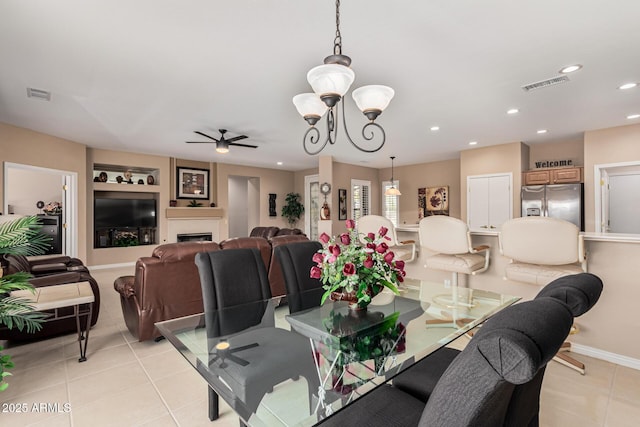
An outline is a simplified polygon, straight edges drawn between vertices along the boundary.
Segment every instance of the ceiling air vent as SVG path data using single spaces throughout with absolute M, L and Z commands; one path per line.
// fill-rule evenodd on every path
M 560 76 L 529 84 L 522 86 L 522 90 L 529 91 L 539 89 L 570 81 L 569 80 L 568 76 Z
M 27 96 L 30 98 L 34 98 L 47 101 L 50 101 L 51 97 L 51 93 L 47 91 L 28 87 L 27 90 Z

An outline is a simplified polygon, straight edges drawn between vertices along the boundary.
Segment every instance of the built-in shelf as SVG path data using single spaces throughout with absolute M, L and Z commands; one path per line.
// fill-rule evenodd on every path
M 94 191 L 105 191 L 134 192 L 158 193 L 160 190 L 158 185 L 127 184 L 123 182 L 122 184 L 106 182 L 108 183 L 97 182 L 93 182 L 93 187 Z
M 215 207 L 168 207 L 165 211 L 165 215 L 167 219 L 178 218 L 221 218 L 223 215 L 223 209 Z
M 93 175 L 94 189 L 102 189 L 95 186 L 112 185 L 134 187 L 134 186 L 143 187 L 159 187 L 159 169 L 129 166 L 112 165 L 96 163 L 93 167 Z M 129 175 L 130 182 L 127 182 L 127 175 Z M 128 191 L 145 191 L 143 190 L 125 190 Z M 117 182 L 119 178 L 121 182 Z

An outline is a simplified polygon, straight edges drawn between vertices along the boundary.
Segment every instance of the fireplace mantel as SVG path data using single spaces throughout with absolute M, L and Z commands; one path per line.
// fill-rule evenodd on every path
M 199 207 L 168 207 L 165 212 L 167 220 L 168 231 L 168 242 L 171 243 L 177 242 L 177 235 L 182 234 L 211 232 L 213 241 L 218 242 L 220 234 L 219 230 L 223 215 L 223 208 Z
M 223 208 L 201 207 L 167 207 L 165 213 L 167 219 L 182 218 L 222 218 L 223 214 Z

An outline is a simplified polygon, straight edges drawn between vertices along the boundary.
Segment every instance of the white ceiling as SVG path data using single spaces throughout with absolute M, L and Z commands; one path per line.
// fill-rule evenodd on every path
M 296 94 L 310 91 L 305 73 L 332 52 L 335 27 L 333 0 L 128 0 L 1 0 L 0 5 L 0 121 L 101 148 L 148 153 L 190 159 L 298 170 L 317 166 L 317 156 L 309 156 L 302 150 L 302 137 L 307 127 L 290 100 Z M 640 88 L 623 91 L 616 88 L 625 82 L 640 82 L 640 0 L 604 0 L 441 0 L 419 1 L 343 0 L 340 12 L 344 54 L 351 56 L 356 79 L 352 89 L 366 84 L 386 84 L 397 92 L 388 109 L 376 121 L 386 129 L 387 143 L 379 153 L 367 154 L 355 150 L 340 133 L 337 144 L 323 152 L 342 162 L 388 168 L 390 155 L 396 155 L 396 166 L 454 158 L 474 139 L 478 147 L 520 141 L 530 144 L 580 138 L 585 130 L 640 123 L 640 119 L 628 120 L 627 115 L 640 112 Z M 184 144 L 188 140 L 204 140 L 193 132 L 197 130 L 216 136 L 219 128 L 229 129 L 228 138 L 244 133 L 250 137 L 241 142 L 260 146 L 256 149 L 233 147 L 227 155 L 216 154 L 214 144 Z M 520 86 L 557 76 L 560 67 L 579 62 L 584 69 L 569 75 L 570 82 L 526 93 Z M 357 139 L 366 119 L 355 107 L 349 93 L 347 113 L 350 134 Z M 52 92 L 51 102 L 26 98 L 27 86 Z M 518 115 L 506 115 L 508 108 L 519 108 Z M 537 135 L 537 129 L 549 129 L 546 135 Z M 432 125 L 440 125 L 440 132 L 429 131 Z

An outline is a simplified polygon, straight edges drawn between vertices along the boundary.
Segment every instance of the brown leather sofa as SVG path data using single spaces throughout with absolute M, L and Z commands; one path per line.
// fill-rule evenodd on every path
M 94 305 L 91 320 L 91 326 L 95 325 L 98 318 L 100 306 L 100 293 L 97 281 L 91 275 L 87 267 L 78 259 L 63 255 L 38 256 L 30 257 L 19 255 L 6 255 L 2 258 L 3 274 L 12 274 L 18 272 L 26 272 L 34 276 L 28 281 L 35 287 L 41 287 L 87 281 L 90 285 L 94 294 Z M 69 333 L 75 333 L 77 330 L 75 317 L 45 322 L 40 330 L 32 333 L 15 329 L 0 328 L 0 340 L 23 341 L 31 341 Z M 73 315 L 73 307 L 58 309 L 59 316 Z
M 114 288 L 120 295 L 125 322 L 129 330 L 140 342 L 159 337 L 160 333 L 155 328 L 156 322 L 203 312 L 202 294 L 198 271 L 194 261 L 196 253 L 220 250 L 242 248 L 257 248 L 260 252 L 265 266 L 268 270 L 272 296 L 286 296 L 283 276 L 279 264 L 273 255 L 273 246 L 294 241 L 309 240 L 303 234 L 272 237 L 271 241 L 261 237 L 245 237 L 228 239 L 219 243 L 209 242 L 184 242 L 161 245 L 154 250 L 151 257 L 140 258 L 136 264 L 135 276 L 123 276 L 114 281 Z
M 250 237 L 262 237 L 270 241 L 274 236 L 290 235 L 304 235 L 301 229 L 295 228 L 281 228 L 274 226 L 269 226 L 267 227 L 254 227 L 250 233 Z
M 160 245 L 154 249 L 151 256 L 138 259 L 135 268 L 135 276 L 125 276 L 117 278 L 113 286 L 120 296 L 125 323 L 132 335 L 142 341 L 160 337 L 154 323 L 162 321 L 203 312 L 202 296 L 199 275 L 194 259 L 197 253 L 219 250 L 219 245 L 214 242 L 195 241 Z

